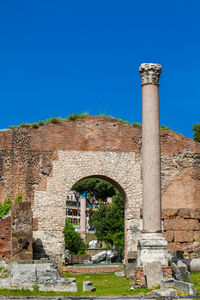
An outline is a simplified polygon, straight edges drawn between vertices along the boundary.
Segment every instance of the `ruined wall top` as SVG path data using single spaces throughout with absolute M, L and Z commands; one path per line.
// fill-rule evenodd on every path
M 158 85 L 159 83 L 159 78 L 162 71 L 161 65 L 160 64 L 148 63 L 143 63 L 139 68 L 140 76 L 141 74 L 142 85 L 147 84 L 153 84 Z

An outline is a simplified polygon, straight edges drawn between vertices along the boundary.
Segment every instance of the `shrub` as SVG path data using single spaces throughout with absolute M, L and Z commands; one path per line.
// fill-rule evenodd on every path
M 38 128 L 39 127 L 38 123 L 32 123 L 31 126 L 33 128 Z
M 164 125 L 160 125 L 160 130 L 170 130 L 170 127 L 168 127 Z
M 39 120 L 38 124 L 39 126 L 43 126 L 44 124 L 45 123 L 41 120 Z
M 66 120 L 74 121 L 78 119 L 83 119 L 89 116 L 90 115 L 86 112 L 81 114 L 79 113 L 74 113 L 66 117 Z
M 0 202 L 0 218 L 4 217 L 3 216 L 8 214 L 10 210 L 11 206 L 11 202 L 12 203 L 10 199 L 11 198 L 7 198 L 4 202 L 3 206 Z
M 141 129 L 142 125 L 141 124 L 137 122 L 133 122 L 132 125 L 134 127 L 138 127 L 139 128 L 140 127 Z
M 76 232 L 73 226 L 69 221 L 67 217 L 66 219 L 65 228 L 64 227 L 65 244 L 65 248 L 68 249 L 69 249 L 70 254 L 84 254 L 85 252 L 86 246 L 83 239 L 82 238 L 78 232 Z M 84 250 L 79 250 L 82 249 Z
M 22 196 L 23 195 L 19 194 L 18 195 L 14 200 L 14 202 L 22 202 Z
M 192 126 L 192 130 L 194 131 L 193 140 L 197 142 L 200 142 L 200 124 L 196 124 Z
M 23 122 L 16 127 L 21 128 L 29 128 L 31 125 L 29 123 L 25 123 Z

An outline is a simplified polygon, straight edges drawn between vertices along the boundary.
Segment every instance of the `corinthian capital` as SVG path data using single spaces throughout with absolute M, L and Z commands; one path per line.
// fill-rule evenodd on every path
M 158 85 L 159 83 L 159 78 L 162 71 L 161 65 L 159 64 L 147 63 L 143 63 L 139 68 L 140 76 L 141 74 L 142 85 L 147 84 L 153 84 Z

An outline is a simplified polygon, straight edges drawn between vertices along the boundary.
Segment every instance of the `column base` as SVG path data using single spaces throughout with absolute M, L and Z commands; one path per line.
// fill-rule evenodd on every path
M 163 233 L 143 233 L 140 238 L 138 242 L 138 251 L 137 264 L 138 266 L 142 266 L 144 262 L 148 262 L 159 261 L 163 267 L 168 265 L 168 245 L 167 241 L 162 234 Z

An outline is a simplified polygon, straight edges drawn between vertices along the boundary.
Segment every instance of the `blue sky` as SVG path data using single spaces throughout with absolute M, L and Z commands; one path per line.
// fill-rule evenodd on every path
M 154 62 L 162 64 L 163 72 L 160 79 L 160 113 L 161 123 L 187 136 L 192 137 L 192 125 L 200 122 L 200 4 L 199 0 L 186 1 L 182 0 L 165 1 L 157 0 L 83 0 L 75 0 L 71 1 L 63 0 L 23 0 L 0 0 L 0 89 L 1 109 L 0 128 L 6 128 L 10 125 L 16 125 L 22 122 L 31 122 L 48 119 L 51 115 L 64 117 L 75 112 L 89 112 L 92 116 L 104 113 L 130 121 L 141 122 L 142 116 L 141 112 L 142 108 L 140 78 L 138 69 L 142 62 Z

